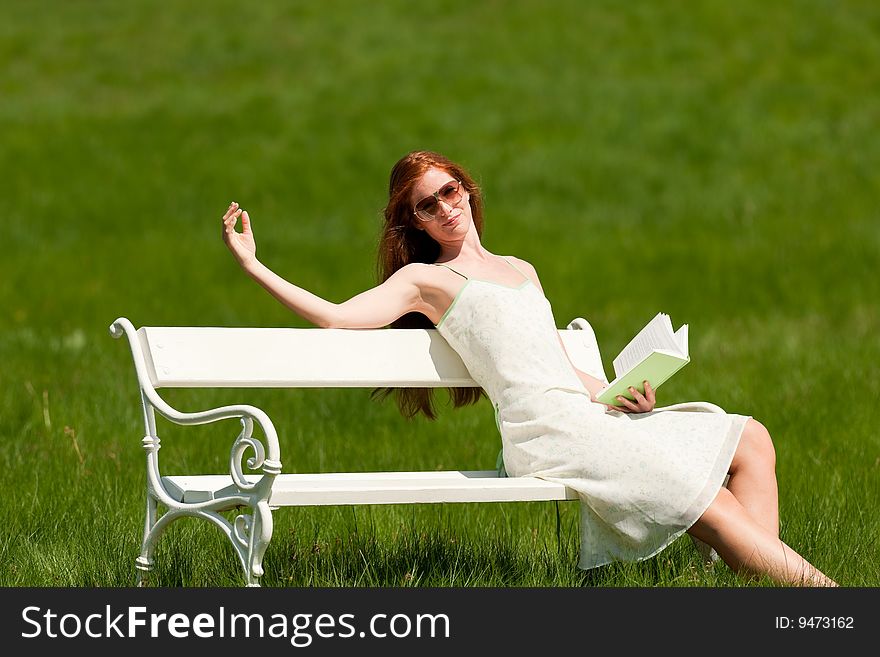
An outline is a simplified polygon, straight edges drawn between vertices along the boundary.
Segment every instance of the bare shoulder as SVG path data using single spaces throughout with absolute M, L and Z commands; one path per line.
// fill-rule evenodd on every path
M 536 270 L 533 265 L 529 262 L 521 258 L 511 255 L 506 257 L 512 261 L 518 267 L 522 269 L 524 273 L 537 278 L 537 274 Z
M 543 290 L 535 267 L 529 262 L 520 258 L 511 255 L 506 258 L 522 271 L 522 273 L 529 277 L 534 284 L 543 294 Z
M 393 273 L 392 277 L 402 281 L 408 282 L 416 285 L 421 286 L 436 279 L 437 273 L 437 268 L 430 264 L 414 262 L 405 265 Z
M 426 276 L 430 276 L 429 269 L 433 269 L 432 265 L 427 265 L 421 262 L 412 262 L 407 265 L 405 265 L 393 273 L 387 278 L 402 282 L 415 283 L 424 280 Z
M 420 295 L 425 296 L 450 286 L 444 275 L 447 271 L 428 263 L 408 263 L 393 273 L 386 282 L 391 281 L 396 285 L 414 286 Z

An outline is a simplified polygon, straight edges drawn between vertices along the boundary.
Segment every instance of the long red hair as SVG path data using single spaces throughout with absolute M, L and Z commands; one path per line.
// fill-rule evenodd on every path
M 421 176 L 431 168 L 440 169 L 460 181 L 469 194 L 469 203 L 477 235 L 482 235 L 483 223 L 482 200 L 479 187 L 470 175 L 458 164 L 437 153 L 429 151 L 414 151 L 401 158 L 392 168 L 389 186 L 389 199 L 384 211 L 384 223 L 378 247 L 377 272 L 380 284 L 402 267 L 411 263 L 434 263 L 440 254 L 440 245 L 423 230 L 417 228 L 410 197 L 414 186 Z M 383 399 L 393 392 L 401 413 L 409 419 L 421 412 L 430 419 L 435 419 L 433 388 L 377 388 L 371 394 L 372 398 Z M 455 407 L 476 403 L 485 393 L 480 387 L 464 388 L 447 388 Z M 391 328 L 435 328 L 424 314 L 412 312 L 404 315 L 390 324 Z

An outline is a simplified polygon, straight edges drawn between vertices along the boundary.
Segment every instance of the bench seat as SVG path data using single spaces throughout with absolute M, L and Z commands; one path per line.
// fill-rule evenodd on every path
M 530 477 L 499 477 L 495 470 L 477 471 L 373 472 L 301 474 L 282 474 L 275 477 L 268 501 L 269 507 L 418 503 L 452 503 L 572 500 L 577 499 L 577 493 L 561 484 Z M 220 499 L 236 494 L 237 490 L 230 475 L 184 475 L 161 477 L 167 491 L 177 502 L 197 503 Z M 249 482 L 256 482 L 260 476 L 245 475 Z

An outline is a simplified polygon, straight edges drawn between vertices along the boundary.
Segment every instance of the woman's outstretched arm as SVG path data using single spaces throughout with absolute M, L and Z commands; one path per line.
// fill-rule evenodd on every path
M 380 285 L 365 291 L 340 304 L 328 301 L 285 280 L 257 260 L 255 242 L 248 213 L 232 202 L 223 218 L 223 239 L 242 269 L 279 301 L 299 316 L 318 326 L 328 328 L 378 328 L 386 326 L 407 312 L 423 312 L 425 308 L 417 282 L 418 266 L 408 265 L 400 269 Z M 242 233 L 237 232 L 234 227 L 239 216 L 242 221 Z

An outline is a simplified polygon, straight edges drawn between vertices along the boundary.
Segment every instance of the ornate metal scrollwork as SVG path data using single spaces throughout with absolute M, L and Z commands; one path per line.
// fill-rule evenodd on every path
M 249 469 L 256 470 L 263 466 L 265 460 L 265 449 L 262 442 L 252 436 L 253 430 L 253 420 L 248 417 L 241 417 L 242 430 L 232 446 L 230 464 L 230 470 L 233 480 L 240 490 L 246 491 L 253 490 L 257 484 L 248 482 L 243 473 L 242 460 L 248 448 L 253 449 L 254 455 L 247 459 L 246 463 Z
M 247 549 L 249 546 L 249 541 L 252 524 L 252 516 L 249 514 L 242 514 L 237 516 L 234 520 L 232 528 L 232 537 L 242 548 Z

